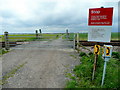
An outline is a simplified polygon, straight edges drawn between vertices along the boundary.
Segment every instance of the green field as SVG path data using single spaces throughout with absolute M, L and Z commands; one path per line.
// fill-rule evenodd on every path
M 3 35 L 0 35 L 0 42 L 2 42 Z
M 34 34 L 12 34 L 14 35 L 9 35 L 10 37 L 9 36 L 10 41 L 31 41 L 36 40 L 36 35 Z M 40 35 L 39 33 L 39 37 L 40 39 L 38 40 L 52 39 L 57 39 L 64 34 L 58 34 L 60 33 L 56 34 L 44 34 Z M 79 33 L 79 39 L 82 40 L 87 40 L 88 38 L 88 33 Z M 119 37 L 120 33 L 114 32 L 116 33 L 112 33 L 111 36 L 111 40 L 119 40 L 118 35 Z M 74 34 L 75 33 L 69 33 L 69 39 L 72 40 L 73 40 Z M 2 35 L 0 35 L 0 42 L 4 41 L 4 36 Z M 66 35 L 65 33 L 63 39 L 66 39 Z M 40 37 L 41 36 L 43 37 Z
M 38 39 L 37 39 L 35 34 L 12 34 L 14 35 L 9 35 L 9 40 L 12 41 L 27 41 L 40 40 L 54 39 L 58 39 L 62 34 L 39 34 Z M 0 37 L 0 42 L 4 41 L 4 36 L 2 35 L 0 35 L 1 39 Z
M 112 32 L 111 35 L 111 40 L 119 40 L 119 37 L 118 37 L 120 34 L 120 33 L 114 32 Z M 88 33 L 79 33 L 79 39 L 82 40 L 88 40 Z M 69 35 L 69 39 L 73 39 L 74 35 L 74 33 L 70 33 Z M 66 37 L 66 35 L 65 35 L 63 39 L 67 38 Z
M 112 40 L 120 40 L 119 35 L 120 37 L 120 32 L 118 33 L 112 33 L 111 36 Z
M 42 39 L 41 37 L 42 40 L 49 39 L 47 40 L 52 39 L 57 39 L 61 36 L 63 35 L 61 34 L 42 34 Z

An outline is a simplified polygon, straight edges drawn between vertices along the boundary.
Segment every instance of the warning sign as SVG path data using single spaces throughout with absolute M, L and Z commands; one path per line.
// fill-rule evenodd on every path
M 110 56 L 110 47 L 107 47 L 106 52 L 106 56 Z
M 88 41 L 102 42 L 110 42 L 111 36 L 111 31 L 112 27 L 89 27 L 88 36 Z
M 113 7 L 109 8 L 97 8 L 89 9 L 89 18 L 88 25 L 91 26 L 112 26 L 112 22 L 113 12 Z
M 111 58 L 110 57 L 112 56 L 112 52 L 113 46 L 111 45 L 104 45 L 104 49 L 103 52 L 104 50 L 103 57 Z
M 99 55 L 100 53 L 100 45 L 95 45 L 94 48 L 94 53 L 95 55 Z

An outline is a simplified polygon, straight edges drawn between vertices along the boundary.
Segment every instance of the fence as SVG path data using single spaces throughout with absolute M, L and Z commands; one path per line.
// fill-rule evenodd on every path
M 74 36 L 73 40 L 74 44 L 73 48 L 74 46 L 74 49 L 79 49 L 79 47 L 84 46 L 93 46 L 97 44 L 98 44 L 102 46 L 106 44 L 106 45 L 119 46 L 120 46 L 120 40 L 111 40 L 111 42 L 95 42 L 89 41 L 82 39 L 80 39 L 80 34 L 79 33 L 75 33 Z
M 5 47 L 6 50 L 9 50 L 10 47 L 23 44 L 24 42 L 24 44 L 30 41 L 38 41 L 38 40 L 40 41 L 51 40 L 59 38 L 59 36 L 63 35 L 63 33 L 59 33 L 58 35 L 58 33 L 50 34 L 51 33 L 47 34 L 47 33 L 42 34 L 41 30 L 39 30 L 40 32 L 39 34 L 37 30 L 36 29 L 35 33 L 26 33 L 22 34 L 18 33 L 14 34 L 16 33 L 12 34 L 7 32 L 4 32 L 4 39 L 3 37 L 4 42 L 0 42 L 0 46 L 3 47 Z M 83 40 L 82 41 L 80 35 L 82 34 L 76 33 L 72 34 L 72 36 L 69 35 L 71 34 L 66 33 L 68 34 L 64 34 L 67 40 L 73 41 L 73 48 L 75 49 L 79 49 L 79 48 L 81 45 L 86 46 L 93 46 L 97 43 L 95 42 L 90 42 Z M 106 44 L 115 46 L 119 46 L 120 45 L 119 41 L 120 43 L 120 41 L 116 40 L 118 41 L 112 41 L 109 43 L 105 43 L 99 42 L 99 45 L 102 45 Z
M 42 35 L 41 30 L 39 34 L 37 30 L 36 29 L 35 33 L 27 33 L 21 34 L 23 33 L 19 34 L 21 33 L 12 33 L 4 32 L 4 35 L 2 39 L 2 42 L 0 42 L 1 47 L 5 47 L 6 50 L 9 50 L 10 48 L 10 47 L 23 44 L 24 43 L 26 43 L 32 41 L 46 41 L 55 39 L 59 38 L 62 34 L 55 33 L 53 34 L 54 33 L 49 34 L 51 33 L 47 34 L 49 33 L 43 33 Z

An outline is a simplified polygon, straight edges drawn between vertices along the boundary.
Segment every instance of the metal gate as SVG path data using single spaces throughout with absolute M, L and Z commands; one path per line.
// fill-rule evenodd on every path
M 36 33 L 38 32 L 34 33 L 11 33 L 5 32 L 3 39 L 4 42 L 3 42 L 2 46 L 6 48 L 6 50 L 11 49 L 9 48 L 14 49 L 36 49 L 34 48 L 39 49 L 44 49 L 42 48 L 46 49 L 51 48 L 51 49 L 60 48 L 72 48 L 74 47 L 73 38 L 72 36 L 71 38 L 69 37 L 64 33 Z

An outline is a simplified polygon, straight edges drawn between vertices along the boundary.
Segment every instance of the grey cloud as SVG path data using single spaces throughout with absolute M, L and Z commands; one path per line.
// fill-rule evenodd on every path
M 6 11 L 1 10 L 0 12 L 2 17 L 6 19 L 13 18 L 17 17 L 16 16 L 15 13 L 11 12 L 12 11 L 4 10 Z
M 32 28 L 31 30 L 35 27 L 39 28 L 48 26 L 48 28 L 51 28 L 50 31 L 55 27 L 59 29 L 57 30 L 64 31 L 63 29 L 68 28 L 72 31 L 75 32 L 82 30 L 87 30 L 88 13 L 88 9 L 94 6 L 89 3 L 83 4 L 85 5 L 80 4 L 80 1 L 76 1 L 72 3 L 70 7 L 69 6 L 59 11 L 58 9 L 57 11 L 58 5 L 58 3 L 56 2 L 43 2 L 39 4 L 38 2 L 37 6 L 38 4 L 37 8 L 32 8 L 32 7 L 28 5 L 30 12 L 30 14 L 27 14 L 31 16 L 30 18 L 26 19 L 27 17 L 27 15 L 25 19 L 21 19 L 15 12 L 16 11 L 0 11 L 4 20 L 3 24 L 6 25 L 7 25 L 11 28 L 10 29 L 14 28 L 14 30 L 16 30 L 18 29 L 16 28 L 21 28 L 21 31 L 24 28 L 26 28 L 26 30 L 30 28 Z M 102 4 L 108 6 L 113 5 L 114 7 L 115 3 L 104 3 Z M 115 16 L 115 24 L 117 21 L 118 17 Z M 116 27 L 114 27 L 115 29 L 116 31 Z M 11 18 L 12 20 L 10 23 Z M 32 6 L 32 3 L 31 4 Z

